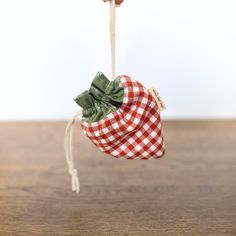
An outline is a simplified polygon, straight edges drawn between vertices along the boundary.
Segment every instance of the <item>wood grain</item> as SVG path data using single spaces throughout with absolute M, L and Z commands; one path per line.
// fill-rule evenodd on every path
M 0 122 L 0 236 L 51 235 L 89 236 L 124 235 L 138 236 L 161 235 L 186 235 L 190 236 L 199 235 L 221 236 L 236 235 L 236 121 L 169 121 L 164 123 L 167 153 L 164 158 L 154 161 L 123 161 L 109 158 L 98 150 L 86 139 L 77 125 L 75 149 L 76 157 L 76 165 L 79 171 L 81 186 L 81 195 L 76 195 L 70 191 L 70 180 L 65 163 L 63 151 L 63 139 L 66 122 Z

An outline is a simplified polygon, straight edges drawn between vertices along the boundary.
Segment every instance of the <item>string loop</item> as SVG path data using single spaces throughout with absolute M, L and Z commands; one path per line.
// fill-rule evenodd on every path
M 115 58 L 116 58 L 115 41 L 115 31 L 116 13 L 116 9 L 115 0 L 110 0 L 110 32 L 111 50 L 111 64 L 112 80 L 116 79 L 115 78 L 116 70 L 116 63 Z
M 65 149 L 65 155 L 68 167 L 68 171 L 71 176 L 72 186 L 72 191 L 79 193 L 80 189 L 79 179 L 78 174 L 78 172 L 74 167 L 73 146 L 72 148 L 73 142 L 73 131 L 76 119 L 78 118 L 81 122 L 82 118 L 82 110 L 80 110 L 80 111 L 76 113 L 72 119 L 68 122 L 65 133 L 65 145 L 64 143 Z M 111 52 L 111 71 L 112 75 L 111 76 L 113 81 L 115 79 L 116 69 L 116 64 L 115 59 L 116 57 L 115 52 L 116 54 L 115 47 L 115 29 L 116 13 L 116 9 L 115 0 L 110 0 L 110 32 Z

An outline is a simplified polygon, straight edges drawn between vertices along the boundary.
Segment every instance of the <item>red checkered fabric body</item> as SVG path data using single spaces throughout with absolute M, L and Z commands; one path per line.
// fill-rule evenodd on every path
M 130 159 L 157 159 L 164 155 L 165 151 L 161 121 L 160 116 L 160 110 L 156 101 L 150 92 L 142 84 L 127 76 L 119 76 L 121 83 L 121 85 L 124 89 L 124 94 L 123 103 L 119 109 L 112 113 L 111 113 L 101 120 L 97 122 L 90 123 L 83 121 L 81 122 L 81 126 L 84 132 L 95 145 L 102 151 L 117 158 Z

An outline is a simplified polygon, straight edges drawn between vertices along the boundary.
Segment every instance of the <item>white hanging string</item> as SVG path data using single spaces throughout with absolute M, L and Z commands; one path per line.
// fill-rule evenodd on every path
M 116 13 L 116 9 L 115 0 L 110 0 L 110 32 L 111 50 L 111 64 L 112 80 L 116 79 L 115 78 L 116 68 L 116 63 L 115 58 L 116 58 L 115 41 L 115 31 Z
M 68 167 L 68 171 L 71 176 L 72 180 L 72 191 L 79 193 L 80 189 L 79 179 L 77 170 L 74 167 L 73 145 L 73 130 L 75 122 L 77 118 L 81 121 L 82 117 L 82 112 L 80 109 L 80 111 L 76 113 L 72 119 L 68 122 L 65 133 L 65 155 Z
M 65 133 L 65 141 L 64 145 L 65 149 L 65 155 L 68 167 L 68 171 L 71 176 L 72 180 L 72 191 L 79 193 L 80 189 L 80 187 L 78 173 L 74 166 L 73 145 L 73 135 L 74 125 L 76 121 L 77 117 L 81 122 L 82 118 L 82 110 L 80 110 L 80 111 L 76 113 L 72 119 L 68 122 Z M 115 59 L 116 55 L 115 54 L 115 27 L 116 13 L 116 9 L 115 0 L 110 0 L 110 31 L 111 51 L 111 66 L 112 78 L 114 81 L 115 77 L 115 68 L 116 64 Z

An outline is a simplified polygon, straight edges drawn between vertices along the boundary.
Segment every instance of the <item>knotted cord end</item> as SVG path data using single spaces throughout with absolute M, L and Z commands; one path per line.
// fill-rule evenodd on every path
M 72 191 L 79 193 L 80 189 L 78 174 L 77 170 L 74 167 L 74 161 L 72 147 L 73 131 L 73 127 L 76 119 L 78 116 L 81 121 L 82 117 L 82 111 L 77 112 L 75 115 L 69 122 L 66 128 L 65 137 L 65 155 L 69 170 L 68 171 L 72 178 Z
M 78 193 L 79 193 L 80 189 L 79 181 L 78 177 L 78 173 L 76 169 L 69 169 L 69 174 L 71 175 L 72 179 L 72 191 Z

